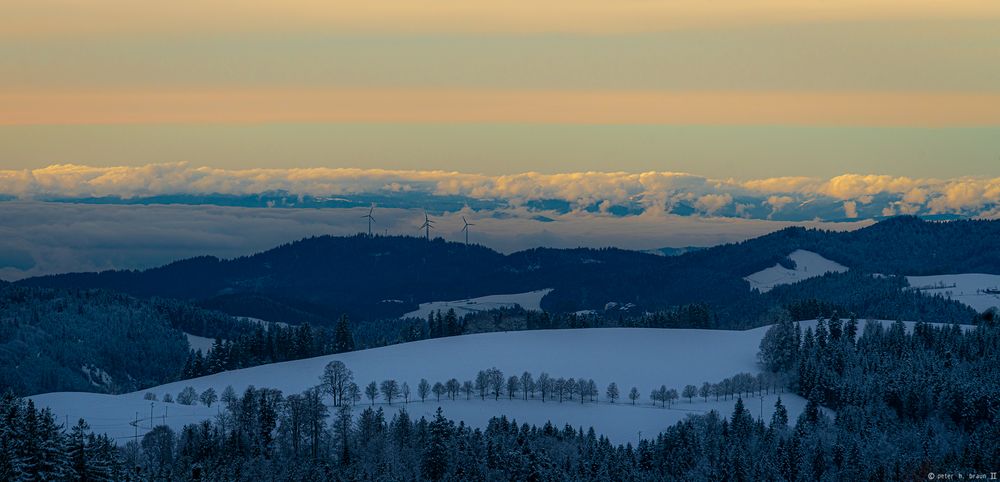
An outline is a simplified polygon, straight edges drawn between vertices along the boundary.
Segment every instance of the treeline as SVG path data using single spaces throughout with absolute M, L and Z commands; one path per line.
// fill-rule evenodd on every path
M 812 400 L 797 420 L 791 420 L 779 397 L 770 421 L 755 419 L 739 398 L 729 418 L 712 411 L 705 415 L 692 415 L 653 438 L 620 445 L 583 428 L 521 425 L 504 417 L 492 418 L 482 430 L 446 419 L 440 407 L 433 418 L 413 420 L 404 407 L 388 418 L 381 408 L 354 409 L 347 403 L 329 412 L 318 389 L 284 397 L 278 390 L 249 388 L 240 396 L 233 397 L 218 418 L 186 426 L 178 432 L 161 425 L 115 451 L 106 450 L 107 442 L 92 442 L 84 423 L 78 424 L 90 456 L 72 458 L 70 437 L 47 414 L 41 443 L 24 443 L 24 429 L 9 429 L 3 416 L 0 444 L 11 449 L 0 452 L 0 475 L 11 481 L 20 478 L 83 480 L 530 480 L 646 481 L 673 480 L 775 480 L 798 481 L 849 480 L 891 481 L 925 479 L 929 472 L 988 474 L 996 460 L 998 427 L 987 427 L 979 440 L 961 440 L 935 430 L 923 431 L 899 424 L 871 427 L 881 434 L 879 447 L 862 444 L 854 426 L 845 426 L 839 415 L 831 420 Z M 79 473 L 95 474 L 84 479 Z
M 355 350 L 355 343 L 347 317 L 342 317 L 333 329 L 314 328 L 307 323 L 295 327 L 278 323 L 252 323 L 253 328 L 234 339 L 228 340 L 216 339 L 206 355 L 199 350 L 190 350 L 182 369 L 178 373 L 178 379 L 189 379 L 225 371 L 267 364 L 346 352 Z
M 444 313 L 439 310 L 429 314 L 426 320 L 377 320 L 362 323 L 352 322 L 346 316 L 342 316 L 333 328 L 315 327 L 307 323 L 295 326 L 278 323 L 256 323 L 241 321 L 238 326 L 240 334 L 234 339 L 216 339 L 211 348 L 204 354 L 199 350 L 190 350 L 186 361 L 178 375 L 178 379 L 194 378 L 224 371 L 266 364 L 347 352 L 427 339 L 461 335 L 466 332 L 466 320 L 457 316 L 453 308 Z
M 170 326 L 178 330 L 194 335 L 209 338 L 234 339 L 243 334 L 250 332 L 256 325 L 252 322 L 217 311 L 199 307 L 185 301 L 155 297 L 149 299 L 148 303 L 169 322 Z
M 556 377 L 542 371 L 537 377 L 528 371 L 507 376 L 496 367 L 478 371 L 475 379 L 462 381 L 456 378 L 432 382 L 423 377 L 412 390 L 406 381 L 401 383 L 394 379 L 369 382 L 362 391 L 372 407 L 379 399 L 390 405 L 395 401 L 406 403 L 418 400 L 422 403 L 433 397 L 434 401 L 478 398 L 482 400 L 518 399 L 526 401 L 530 400 L 564 402 L 599 403 L 603 392 L 604 402 L 614 404 L 626 396 L 633 406 L 641 399 L 640 389 L 634 386 L 626 393 L 614 382 L 610 382 L 602 393 L 594 379 L 585 377 Z M 665 407 L 682 397 L 691 402 L 697 397 L 707 402 L 713 396 L 715 400 L 759 396 L 784 390 L 786 379 L 782 374 L 766 373 L 741 373 L 714 383 L 706 381 L 699 386 L 688 384 L 679 390 L 665 386 L 654 387 L 648 392 L 651 402 Z M 356 383 L 352 372 L 341 361 L 332 361 L 326 367 L 320 388 L 325 392 L 333 395 L 334 406 L 358 403 L 361 398 L 362 390 Z
M 924 321 L 969 324 L 973 323 L 978 314 L 975 310 L 959 302 L 936 295 L 932 296 L 910 289 L 905 277 L 897 276 L 876 276 L 853 270 L 843 273 L 832 273 L 800 282 L 776 287 L 765 295 L 788 312 L 792 319 L 803 320 L 834 316 L 838 314 L 855 314 L 858 318 Z M 768 324 L 771 316 L 760 308 L 764 322 L 757 325 Z
M 681 306 L 666 310 L 630 316 L 616 316 L 623 321 L 622 326 L 639 326 L 663 328 L 705 328 L 742 330 L 755 328 L 772 323 L 776 313 L 785 313 L 793 320 L 804 320 L 850 314 L 864 319 L 897 319 L 969 324 L 974 322 L 978 312 L 964 304 L 938 295 L 933 296 L 908 289 L 906 278 L 898 276 L 874 276 L 854 269 L 843 273 L 832 273 L 791 284 L 777 286 L 768 292 L 754 296 L 734 299 L 731 303 L 713 305 L 702 303 Z M 600 317 L 615 319 L 615 313 L 601 313 Z
M 842 315 L 868 319 L 903 319 L 968 324 L 976 323 L 979 313 L 960 302 L 907 289 L 906 278 L 872 276 L 851 270 L 844 273 L 831 273 L 792 284 L 776 287 L 767 293 L 747 298 L 729 307 L 700 303 L 686 304 L 653 311 L 609 309 L 578 313 L 527 312 L 519 309 L 498 310 L 465 316 L 464 322 L 469 332 L 516 330 L 591 328 L 612 327 L 677 328 L 744 330 L 771 324 L 776 317 L 804 320 Z

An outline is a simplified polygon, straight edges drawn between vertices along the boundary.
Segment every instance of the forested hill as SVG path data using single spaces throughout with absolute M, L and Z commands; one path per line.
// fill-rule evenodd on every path
M 774 264 L 793 250 L 800 249 L 816 252 L 829 259 L 862 272 L 910 276 L 975 272 L 1000 274 L 1000 220 L 925 221 L 913 216 L 898 216 L 859 230 L 838 232 L 792 227 L 739 243 L 722 245 L 681 255 L 685 262 L 698 264 L 742 276 Z
M 790 291 L 762 294 L 752 291 L 742 277 L 778 263 L 790 265 L 787 255 L 798 248 L 813 251 L 862 273 L 903 274 L 911 275 L 968 272 L 1000 273 L 1000 221 L 927 222 L 913 217 L 897 217 L 851 233 L 788 228 L 755 239 L 667 257 L 619 249 L 560 249 L 540 248 L 504 255 L 481 246 L 409 237 L 364 236 L 308 238 L 247 257 L 225 260 L 209 257 L 192 258 L 145 271 L 116 271 L 59 275 L 22 280 L 24 286 L 108 288 L 142 296 L 160 296 L 187 299 L 236 315 L 292 322 L 328 323 L 345 313 L 359 320 L 399 316 L 422 302 L 555 288 L 543 301 L 543 309 L 560 312 L 600 308 L 609 302 L 633 303 L 642 310 L 661 310 L 693 303 L 708 305 L 715 312 L 747 319 L 729 326 L 752 324 L 757 314 L 798 301 Z M 843 276 L 829 275 L 809 284 L 808 294 L 814 301 L 827 302 L 827 296 L 845 298 Z M 963 308 L 944 302 L 927 313 L 947 313 L 960 319 L 930 321 L 965 321 Z M 855 277 L 852 286 L 862 296 L 867 283 L 881 283 L 870 277 Z M 847 305 L 866 316 L 867 304 L 851 299 Z
M 8 286 L 0 286 L 0 388 L 22 394 L 55 391 L 90 391 L 119 393 L 172 380 L 178 375 L 188 356 L 188 343 L 181 330 L 212 336 L 231 336 L 236 321 L 231 317 L 168 300 L 148 300 L 103 290 L 62 290 Z

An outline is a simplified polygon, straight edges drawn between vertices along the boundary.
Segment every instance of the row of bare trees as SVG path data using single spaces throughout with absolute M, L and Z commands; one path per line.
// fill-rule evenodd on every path
M 435 401 L 478 398 L 499 400 L 499 398 L 564 402 L 577 401 L 582 404 L 599 402 L 600 393 L 596 383 L 592 378 L 554 377 L 544 371 L 536 377 L 530 372 L 507 376 L 496 367 L 478 371 L 474 380 L 459 381 L 456 377 L 434 383 L 422 378 L 413 391 L 406 381 L 401 383 L 394 379 L 387 379 L 380 382 L 372 381 L 361 390 L 354 380 L 352 372 L 341 361 L 332 361 L 327 365 L 321 378 L 321 389 L 332 396 L 334 406 L 358 403 L 364 396 L 372 405 L 380 398 L 390 405 L 397 400 L 406 403 L 417 400 L 423 402 L 432 397 Z M 707 402 L 712 396 L 717 400 L 775 392 L 784 387 L 784 380 L 776 374 L 764 373 L 755 376 L 748 373 L 740 373 L 716 383 L 704 382 L 701 386 L 687 385 L 680 391 L 663 385 L 650 391 L 651 402 L 666 407 L 683 397 L 690 403 L 697 397 Z M 623 394 L 615 382 L 611 382 L 604 391 L 605 400 L 613 404 L 618 402 Z M 625 395 L 633 406 L 641 397 L 638 387 L 632 387 Z

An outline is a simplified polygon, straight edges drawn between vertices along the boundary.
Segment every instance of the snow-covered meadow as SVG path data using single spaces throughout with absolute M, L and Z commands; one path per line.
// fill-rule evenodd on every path
M 190 349 L 207 353 L 211 349 L 214 344 L 214 339 L 195 335 L 188 333 L 184 333 L 189 345 Z
M 744 278 L 751 286 L 764 293 L 780 285 L 795 283 L 807 279 L 820 276 L 830 272 L 846 272 L 849 268 L 842 265 L 813 252 L 799 249 L 792 252 L 787 257 L 796 263 L 795 269 L 789 269 L 777 264 L 773 266 L 749 275 Z
M 975 273 L 923 276 L 906 276 L 911 287 L 929 295 L 940 295 L 960 302 L 969 306 L 978 311 L 982 312 L 994 307 L 1000 308 L 1000 275 Z
M 359 385 L 391 378 L 409 384 L 413 392 L 410 403 L 377 404 L 390 411 L 405 406 L 413 417 L 429 416 L 440 405 L 448 417 L 481 427 L 492 417 L 503 414 L 522 423 L 591 426 L 616 442 L 635 441 L 640 433 L 649 437 L 691 414 L 715 409 L 729 415 L 734 401 L 676 401 L 671 409 L 652 406 L 649 396 L 651 390 L 662 385 L 679 390 L 688 384 L 714 383 L 741 372 L 758 373 L 756 358 L 759 342 L 767 327 L 744 331 L 621 328 L 529 331 L 479 334 L 420 341 L 367 350 L 242 369 L 174 383 L 119 396 L 88 393 L 51 393 L 31 397 L 37 405 L 49 407 L 61 419 L 86 418 L 95 430 L 107 433 L 121 441 L 149 430 L 152 412 L 154 425 L 164 423 L 176 429 L 215 416 L 220 408 L 144 400 L 144 393 L 153 392 L 161 401 L 167 392 L 175 397 L 186 386 L 194 387 L 199 393 L 211 387 L 220 393 L 229 385 L 239 393 L 250 385 L 280 389 L 286 394 L 297 393 L 316 385 L 325 365 L 333 360 L 344 361 Z M 559 402 L 532 400 L 469 400 L 415 401 L 418 381 L 425 377 L 432 383 L 454 377 L 461 381 L 474 379 L 477 371 L 497 366 L 507 376 L 529 371 L 537 378 L 542 371 L 556 377 L 595 379 L 600 393 L 600 403 Z M 765 395 L 763 402 L 756 397 L 745 401 L 754 414 L 769 418 L 776 395 Z M 780 396 L 794 418 L 806 404 L 802 398 L 786 392 Z M 612 406 L 603 395 L 609 382 L 617 382 L 622 398 Z M 626 393 L 635 385 L 643 396 L 634 407 L 629 404 Z M 139 428 L 129 425 L 138 416 Z
M 475 298 L 451 301 L 437 301 L 418 304 L 418 309 L 404 314 L 400 318 L 426 318 L 430 313 L 438 311 L 446 312 L 450 309 L 454 309 L 456 313 L 460 317 L 471 313 L 518 306 L 526 310 L 541 311 L 541 300 L 553 289 L 543 289 L 524 293 L 491 295 Z

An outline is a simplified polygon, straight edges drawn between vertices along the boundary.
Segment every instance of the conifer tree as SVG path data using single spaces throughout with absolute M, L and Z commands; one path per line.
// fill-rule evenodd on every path
M 787 428 L 788 424 L 788 414 L 787 410 L 782 403 L 779 396 L 774 406 L 774 412 L 771 419 L 770 428 L 777 430 L 783 430 Z
M 427 479 L 435 481 L 442 479 L 448 470 L 448 454 L 449 450 L 448 445 L 451 433 L 450 426 L 450 422 L 444 418 L 441 407 L 439 407 L 436 412 L 434 419 L 430 424 L 429 429 L 430 438 L 421 460 L 421 474 Z
M 355 347 L 354 339 L 349 326 L 347 316 L 342 316 L 336 325 L 334 339 L 334 353 L 341 353 L 354 351 Z

